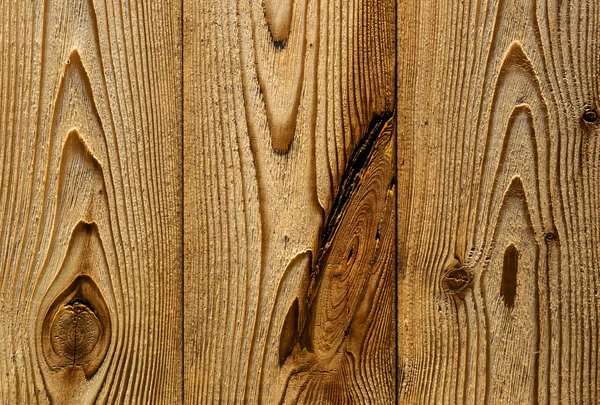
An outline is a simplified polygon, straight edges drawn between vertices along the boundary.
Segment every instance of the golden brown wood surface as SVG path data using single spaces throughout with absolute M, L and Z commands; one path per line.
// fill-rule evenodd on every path
M 600 3 L 588 1 L 526 0 L 462 1 L 407 0 L 399 3 L 398 16 L 398 215 L 399 219 L 398 350 L 398 402 L 409 404 L 597 404 L 600 399 L 598 367 L 599 308 L 598 229 L 598 131 L 597 108 L 599 100 Z
M 181 10 L 177 3 L 79 0 L 0 1 L 0 324 L 0 404 L 52 403 L 57 404 L 116 403 L 176 403 L 182 399 L 181 192 Z
M 0 404 L 533 404 L 599 404 L 600 224 L 600 144 L 600 2 L 589 0 L 0 0 Z
M 368 1 L 335 1 L 279 0 L 251 1 L 222 0 L 211 2 L 184 1 L 184 53 L 185 99 L 184 126 L 185 360 L 185 403 L 387 403 L 395 401 L 395 213 L 394 102 L 395 80 L 395 3 L 387 0 Z M 370 134 L 370 142 L 359 145 Z

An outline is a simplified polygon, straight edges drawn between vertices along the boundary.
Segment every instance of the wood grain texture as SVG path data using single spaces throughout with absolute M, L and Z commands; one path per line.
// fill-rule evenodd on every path
M 600 271 L 596 265 L 600 257 L 600 143 L 600 3 L 592 0 L 31 0 L 0 0 L 0 404 L 182 403 L 199 404 L 600 404 Z
M 113 403 L 174 403 L 182 399 L 181 254 L 181 9 L 176 2 L 147 2 L 75 0 L 13 1 L 0 2 L 0 286 L 0 403 L 54 403 L 58 404 Z
M 395 84 L 395 3 L 389 1 L 221 0 L 212 2 L 184 1 L 184 96 L 184 197 L 185 395 L 185 403 L 376 403 L 395 399 L 395 276 L 395 210 L 395 141 L 393 119 Z M 373 136 L 363 160 L 351 158 L 360 155 L 359 141 Z M 355 179 L 343 186 L 344 178 Z
M 597 404 L 600 400 L 598 368 L 599 309 L 598 230 L 599 158 L 597 109 L 599 102 L 600 3 L 588 1 L 535 1 L 531 0 L 451 1 L 408 0 L 398 2 L 398 193 L 399 240 L 398 329 L 398 390 L 400 403 L 531 404 Z

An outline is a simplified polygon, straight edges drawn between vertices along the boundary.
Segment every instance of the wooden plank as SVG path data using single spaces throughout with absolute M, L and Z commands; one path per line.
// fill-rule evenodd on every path
M 184 189 L 185 403 L 387 403 L 395 401 L 395 146 L 393 128 L 395 97 L 395 3 L 390 1 L 334 0 L 324 2 L 266 0 L 246 2 L 223 0 L 211 2 L 184 1 L 184 105 Z
M 599 291 L 598 244 L 598 127 L 600 39 L 598 2 L 506 0 L 457 2 L 453 1 L 411 0 L 399 2 L 398 44 L 399 234 L 407 237 L 399 243 L 398 386 L 400 403 L 523 403 L 599 403 L 600 395 L 598 380 Z
M 0 317 L 0 403 L 175 403 L 182 399 L 181 224 L 181 8 L 175 1 L 150 2 L 67 0 L 26 1 L 12 0 L 0 2 Z

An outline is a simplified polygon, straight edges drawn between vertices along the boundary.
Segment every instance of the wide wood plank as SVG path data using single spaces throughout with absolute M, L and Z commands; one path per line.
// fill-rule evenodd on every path
M 249 1 L 222 0 L 211 2 L 184 2 L 184 96 L 184 195 L 185 403 L 387 403 L 395 401 L 395 136 L 394 132 L 395 82 L 395 3 L 387 0 L 334 0 L 323 2 L 279 0 Z
M 598 372 L 600 285 L 598 232 L 599 228 L 598 117 L 599 94 L 600 4 L 592 1 L 525 0 L 455 1 L 413 0 L 398 2 L 398 92 L 398 195 L 399 239 L 398 331 L 398 386 L 400 403 L 443 403 L 596 404 L 600 399 Z
M 176 1 L 137 2 L 133 1 L 63 0 L 29 1 L 11 0 L 0 2 L 0 403 L 176 403 L 182 399 L 181 196 L 181 7 Z

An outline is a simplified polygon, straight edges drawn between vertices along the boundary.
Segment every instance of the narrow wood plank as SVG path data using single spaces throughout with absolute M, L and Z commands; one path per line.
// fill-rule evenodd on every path
M 33 1 L 9 0 L 0 3 L 0 403 L 176 403 L 182 399 L 181 225 L 181 7 L 173 1 L 133 2 L 127 1 L 57 0 Z
M 321 2 L 283 0 L 250 1 L 221 0 L 212 2 L 184 2 L 184 95 L 184 191 L 185 403 L 312 403 L 316 401 L 368 403 L 393 402 L 395 398 L 395 182 L 395 137 L 393 133 L 395 78 L 395 3 L 390 1 L 336 0 Z
M 528 0 L 450 1 L 411 0 L 399 2 L 398 46 L 399 234 L 407 237 L 399 242 L 398 385 L 400 403 L 490 403 L 549 404 L 568 403 L 597 404 L 600 400 L 598 379 L 599 245 L 596 241 L 599 233 L 598 113 L 599 97 L 600 3 L 583 1 L 532 1 Z

